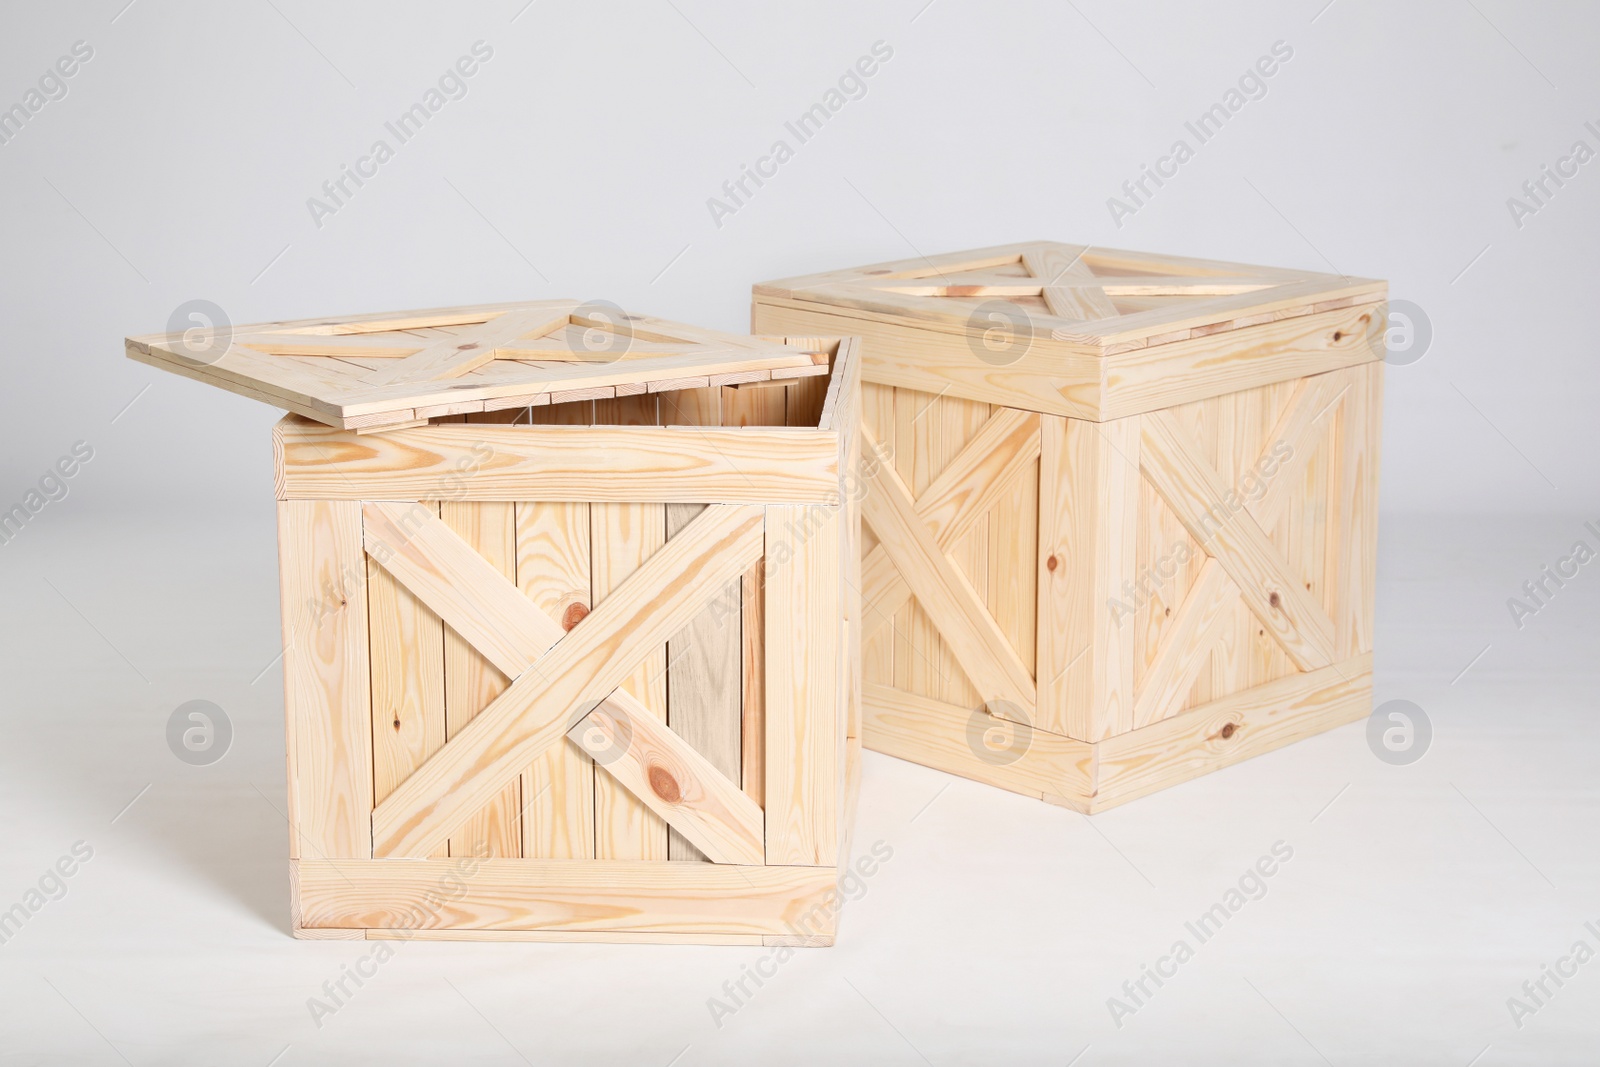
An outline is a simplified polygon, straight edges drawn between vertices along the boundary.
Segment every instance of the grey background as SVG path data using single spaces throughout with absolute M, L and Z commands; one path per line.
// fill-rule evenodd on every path
M 1519 1029 L 1506 1003 L 1600 919 L 1597 576 L 1589 566 L 1519 630 L 1505 604 L 1600 519 L 1594 302 L 1600 160 L 1590 162 L 1519 228 L 1506 203 L 1581 138 L 1600 150 L 1599 10 L 1587 4 L 1297 2 L 1272 4 L 709 3 L 316 4 L 294 1 L 8 5 L 0 40 L 0 108 L 11 106 L 80 39 L 95 55 L 0 153 L 0 306 L 4 311 L 0 510 L 19 500 L 77 440 L 95 456 L 0 555 L 0 811 L 0 910 L 81 839 L 96 855 L 0 952 L 0 1062 L 676 1062 L 1137 1063 L 1592 1063 L 1600 1034 L 1600 962 L 1590 963 Z M 407 945 L 345 1009 L 316 1027 L 305 1003 L 365 949 L 287 938 L 281 696 L 267 408 L 124 360 L 122 336 L 159 330 L 185 300 L 215 300 L 236 322 L 565 295 L 737 331 L 747 325 L 749 284 L 760 279 L 1038 237 L 1383 277 L 1432 321 L 1431 349 L 1386 377 L 1377 697 L 1415 700 L 1433 719 L 1433 749 L 1407 768 L 1375 759 L 1360 723 L 1091 820 L 869 753 L 856 844 L 896 850 L 847 915 L 839 948 L 798 957 L 720 1029 L 705 1004 L 762 953 L 740 949 Z M 1297 853 L 1269 890 L 1119 1030 L 1105 1003 L 1280 838 Z M 320 229 L 305 205 L 480 38 L 495 54 L 452 100 Z M 1295 53 L 1230 123 L 1119 229 L 1105 206 L 1279 39 Z M 719 228 L 706 205 L 880 39 L 895 53 L 825 128 Z M 211 699 L 232 717 L 232 751 L 206 768 L 175 760 L 163 738 L 174 707 Z

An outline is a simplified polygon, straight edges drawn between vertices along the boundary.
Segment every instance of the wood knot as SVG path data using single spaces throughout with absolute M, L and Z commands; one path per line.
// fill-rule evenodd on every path
M 590 608 L 580 603 L 573 603 L 566 608 L 562 616 L 561 625 L 565 631 L 570 631 L 587 616 Z
M 1237 730 L 1237 724 L 1230 722 L 1221 727 L 1220 735 L 1224 739 L 1228 739 L 1232 737 Z
M 1046 564 L 1047 570 L 1053 572 L 1058 569 L 1059 563 L 1058 557 L 1055 554 L 1051 554 L 1047 559 Z
M 1279 593 L 1275 591 L 1269 595 L 1269 604 L 1274 609 L 1279 609 L 1281 606 L 1281 598 Z
M 1334 342 L 1338 342 L 1342 340 L 1343 335 L 1343 331 L 1335 331 L 1332 335 L 1332 339 Z
M 663 801 L 670 804 L 678 803 L 682 796 L 681 790 L 675 778 L 665 769 L 659 766 L 651 766 L 648 770 L 648 779 L 651 790 Z
M 469 351 L 477 348 L 478 344 L 474 342 L 462 344 L 457 346 L 457 350 L 462 351 Z

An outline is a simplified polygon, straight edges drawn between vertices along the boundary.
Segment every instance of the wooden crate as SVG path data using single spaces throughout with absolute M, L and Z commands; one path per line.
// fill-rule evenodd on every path
M 864 338 L 863 453 L 885 459 L 865 480 L 862 626 L 866 747 L 1092 813 L 1367 715 L 1369 710 L 1385 284 L 1379 281 L 1050 243 L 1032 243 L 877 265 L 755 286 L 753 320 L 757 331 L 846 333 Z
M 294 933 L 305 938 L 417 938 L 823 945 L 834 939 L 859 755 L 858 658 L 851 655 L 860 515 L 840 476 L 857 463 L 860 361 L 854 339 L 732 337 L 639 317 L 592 319 L 569 303 L 543 302 L 240 328 L 224 346 L 173 334 L 129 339 L 130 356 L 296 410 L 273 429 L 282 598 Z

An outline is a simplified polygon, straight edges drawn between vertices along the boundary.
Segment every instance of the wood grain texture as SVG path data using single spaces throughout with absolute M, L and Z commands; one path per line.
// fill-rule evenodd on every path
M 867 748 L 988 784 L 1040 798 L 1046 795 L 1087 796 L 1092 790 L 1092 745 L 990 716 L 981 710 L 950 704 L 869 682 L 863 692 L 863 741 Z
M 310 928 L 520 930 L 619 932 L 791 934 L 831 912 L 829 897 L 836 892 L 834 870 L 824 867 L 736 866 L 599 860 L 587 862 L 488 859 L 463 870 L 461 861 L 301 861 L 298 870 L 298 893 L 304 924 Z
M 620 714 L 613 703 L 596 708 L 567 732 L 568 739 L 591 756 L 606 775 L 628 788 L 632 797 L 642 802 L 695 852 L 669 858 L 752 864 L 764 862 L 762 809 L 742 793 L 737 784 L 697 751 L 673 729 L 650 714 Z
M 605 698 L 654 651 L 758 558 L 762 550 L 762 510 L 737 505 L 714 505 L 599 603 L 589 617 L 534 666 L 517 677 L 509 689 L 373 811 L 373 827 L 382 855 L 412 855 L 430 848 L 479 804 L 487 801 L 537 754 L 565 734 L 572 708 Z
M 337 501 L 279 501 L 277 512 L 284 650 L 283 659 L 292 858 L 331 859 L 370 858 L 373 853 L 369 816 L 373 803 L 373 783 L 365 560 L 362 550 L 362 516 L 358 503 Z
M 1366 716 L 1371 713 L 1371 655 L 1365 654 L 1312 671 L 1291 675 L 1218 700 L 1156 724 L 1108 739 L 1096 746 L 1096 790 L 1092 811 L 1114 806 Z
M 1338 444 L 1336 560 L 1334 587 L 1337 605 L 1335 642 L 1341 657 L 1372 651 L 1377 557 L 1377 530 L 1383 365 L 1380 361 L 1352 373 L 1339 418 L 1337 436 Z
M 1042 420 L 1037 670 L 1040 692 L 1035 728 L 1093 742 L 1133 725 L 1135 638 L 1133 620 L 1112 606 L 1123 601 L 1135 578 L 1140 444 L 1139 417 L 1103 424 L 1049 417 Z
M 1220 563 L 1239 588 L 1245 602 L 1302 671 L 1325 666 L 1333 660 L 1333 626 L 1323 609 L 1289 570 L 1265 533 L 1247 512 L 1238 493 L 1220 478 L 1188 433 L 1166 412 L 1158 412 L 1142 417 L 1140 467 L 1198 543 Z
M 968 580 L 938 544 L 932 531 L 917 515 L 910 490 L 891 467 L 882 464 L 872 471 L 862 514 L 924 611 L 949 641 L 951 649 L 984 700 L 1008 702 L 1017 706 L 1023 714 L 1032 716 L 1035 696 L 1034 679 L 1006 640 Z M 869 439 L 866 447 L 875 448 L 877 443 Z
M 741 682 L 742 638 L 739 616 L 741 577 L 667 643 L 666 670 L 668 721 L 672 730 L 734 784 L 741 780 L 742 751 L 741 736 L 742 704 Z M 666 505 L 668 537 L 674 536 L 704 509 L 702 505 Z M 669 832 L 668 853 L 670 859 L 695 860 L 705 858 L 678 830 Z
M 586 503 L 523 502 L 516 505 L 517 579 L 520 592 L 565 633 L 581 622 L 591 609 L 590 564 L 590 506 Z M 523 857 L 533 859 L 592 859 L 594 854 L 594 769 L 592 761 L 573 744 L 556 744 L 534 758 L 523 776 Z
M 740 373 L 810 375 L 817 370 L 809 353 L 788 347 L 633 315 L 625 325 L 569 316 L 567 326 L 546 338 L 515 340 L 521 334 L 539 333 L 574 309 L 573 301 L 552 300 L 406 313 L 237 326 L 221 356 L 191 357 L 183 334 L 159 334 L 127 338 L 128 357 L 222 388 L 267 401 L 323 422 L 349 428 L 527 404 L 588 390 L 610 397 L 663 389 Z M 609 330 L 597 349 L 584 340 L 587 333 Z
M 596 503 L 592 505 L 592 583 L 596 606 L 603 606 L 608 596 L 660 549 L 666 540 L 664 506 L 651 504 Z M 603 859 L 668 859 L 667 824 L 623 784 L 600 768 L 596 769 L 595 800 L 596 857 Z M 650 714 L 664 723 L 667 717 L 666 652 L 664 646 L 647 652 L 621 681 L 620 687 L 639 701 Z
M 1039 452 L 1039 416 L 1003 408 L 997 412 L 918 497 L 913 506 L 917 517 L 934 531 L 935 542 L 947 553 L 1012 491 L 1013 483 L 1031 470 Z M 882 542 L 862 560 L 862 596 L 869 634 L 887 622 L 912 594 Z M 881 441 L 869 427 L 869 449 L 881 448 Z
M 845 722 L 838 704 L 838 678 L 843 666 L 841 593 L 841 513 L 838 507 L 786 506 L 767 508 L 765 519 L 765 779 L 766 855 L 768 863 L 833 866 L 838 859 L 839 823 L 836 788 Z
M 837 436 L 830 431 L 783 427 L 782 387 L 766 386 L 750 396 L 776 399 L 778 422 L 741 429 L 679 426 L 431 425 L 364 435 L 288 418 L 275 431 L 283 462 L 277 491 L 281 499 L 412 500 L 433 497 L 465 501 L 741 502 L 838 502 Z M 552 408 L 534 408 L 535 418 L 559 416 Z M 733 410 L 751 408 L 745 397 Z
M 491 647 L 508 672 L 520 677 L 539 671 L 539 657 L 561 639 L 562 628 L 446 524 L 393 504 L 371 503 L 367 536 L 373 554 L 388 561 L 400 581 L 417 580 L 416 591 L 437 607 L 452 632 L 494 637 Z M 608 763 L 610 777 L 706 849 L 706 855 L 717 862 L 749 862 L 759 858 L 759 832 L 747 829 L 751 820 L 759 828 L 759 809 L 738 793 L 736 783 L 723 777 L 675 735 L 660 737 L 667 730 L 656 710 L 648 707 L 623 688 L 613 690 L 595 713 L 606 716 L 599 726 L 620 721 L 631 725 L 623 732 L 643 746 L 624 768 Z M 592 790 L 581 791 L 582 776 L 560 806 L 545 801 L 558 821 L 539 830 L 540 840 L 550 838 L 566 852 L 594 848 L 577 839 L 590 820 Z M 664 806 L 653 772 L 659 765 L 677 778 L 677 798 Z M 478 614 L 482 604 L 499 602 L 489 629 Z M 544 755 L 566 751 L 577 754 L 573 746 L 552 745 Z M 409 522 L 409 539 L 397 550 L 401 527 Z M 547 808 L 529 801 L 522 811 L 547 813 Z M 467 844 L 482 846 L 474 855 L 488 855 L 480 837 Z M 549 552 L 540 550 L 529 558 L 545 558 Z M 527 545 L 530 552 L 545 542 Z
M 444 633 L 446 740 L 455 736 L 508 688 L 511 678 L 477 650 L 474 642 L 447 625 Z M 515 597 L 516 557 L 514 505 L 507 502 L 442 501 L 440 507 L 441 522 L 508 580 L 506 584 L 493 587 L 509 597 Z M 520 781 L 512 781 L 449 836 L 449 855 L 515 857 L 521 856 L 521 803 Z
M 373 754 L 373 802 L 382 800 L 446 742 L 444 632 L 441 619 L 371 558 L 367 558 Z M 447 856 L 447 847 L 434 853 L 438 859 Z

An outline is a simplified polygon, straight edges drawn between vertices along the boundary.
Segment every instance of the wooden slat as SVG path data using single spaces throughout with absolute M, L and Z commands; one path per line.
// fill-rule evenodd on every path
M 1097 780 L 1091 811 L 1103 810 L 1369 715 L 1371 711 L 1371 657 L 1368 653 L 1309 672 L 1294 674 L 1220 699 L 1158 723 L 1108 739 L 1096 746 Z
M 1101 284 L 1079 254 L 1067 250 L 1058 245 L 1040 244 L 1022 252 L 1022 261 L 1027 270 L 1043 284 L 1041 294 L 1051 314 L 1067 319 L 1088 321 L 1115 318 L 1119 313 Z
M 667 705 L 670 728 L 732 783 L 741 782 L 741 635 L 738 606 L 738 585 L 732 586 L 717 603 L 700 612 L 667 646 Z M 662 395 L 660 412 L 662 421 L 685 425 L 716 426 L 720 420 L 720 389 L 704 388 Z M 671 504 L 666 507 L 667 537 L 673 537 L 704 509 L 702 504 Z M 669 831 L 668 854 L 670 859 L 699 860 L 705 857 L 679 830 Z M 758 820 L 761 808 L 752 804 Z
M 1243 599 L 1301 670 L 1314 670 L 1333 661 L 1333 627 L 1325 612 L 1287 568 L 1271 542 L 1209 462 L 1201 458 L 1200 448 L 1168 412 L 1155 412 L 1142 417 L 1141 468 L 1197 542 L 1221 564 L 1240 589 Z M 1230 498 L 1240 504 L 1236 509 L 1228 504 Z
M 380 802 L 446 742 L 443 623 L 433 612 L 371 558 L 367 558 L 373 754 L 373 802 Z M 434 856 L 444 859 L 448 849 L 440 848 Z
M 539 674 L 538 658 L 561 638 L 562 627 L 512 585 L 485 559 L 439 521 L 391 504 L 368 504 L 367 545 L 375 558 L 386 560 L 391 572 L 441 615 L 453 631 L 483 639 L 511 675 Z M 669 819 L 686 826 L 685 833 L 693 841 L 706 825 L 720 823 L 730 805 L 725 795 L 736 792 L 733 782 L 711 783 L 702 781 L 666 811 Z M 590 824 L 590 791 L 581 790 L 588 778 L 578 775 L 570 797 L 529 805 L 530 813 L 553 808 L 563 823 L 538 831 L 557 840 L 540 848 L 580 851 L 587 846 L 573 840 Z M 616 689 L 602 705 L 611 716 L 633 722 L 660 717 L 624 689 Z M 675 737 L 654 745 L 683 764 L 699 769 L 698 757 L 685 756 L 688 747 Z M 706 855 L 717 862 L 733 862 L 714 838 Z M 759 810 L 746 803 L 739 817 L 759 819 Z M 575 627 L 583 616 L 570 610 L 562 614 Z M 695 809 L 701 803 L 715 803 L 715 810 L 702 814 Z M 571 544 L 562 545 L 563 554 L 570 560 Z M 381 850 L 380 856 L 400 855 Z
M 604 502 L 767 502 L 838 503 L 837 436 L 830 431 L 781 428 L 782 388 L 759 391 L 777 394 L 780 426 L 768 430 L 704 428 L 682 426 L 644 427 L 492 426 L 477 424 L 429 425 L 367 436 L 294 419 L 281 421 L 277 432 L 283 460 L 277 492 L 280 498 L 407 500 L 441 497 L 462 501 L 585 500 Z
M 1146 671 L 1135 700 L 1133 720 L 1136 729 L 1180 710 L 1185 696 L 1210 658 L 1215 640 L 1228 617 L 1225 609 L 1238 598 L 1238 590 L 1216 559 L 1207 558 L 1200 569 L 1199 575 L 1165 631 L 1154 657 Z
M 520 592 L 565 633 L 581 622 L 590 610 L 590 506 L 586 503 L 523 502 L 516 506 L 517 579 Z M 555 744 L 534 758 L 523 776 L 523 857 L 533 859 L 592 859 L 594 851 L 594 767 L 590 758 L 572 744 Z
M 1040 693 L 1034 727 L 1091 742 L 1132 726 L 1134 698 L 1135 629 L 1132 617 L 1119 626 L 1110 603 L 1127 598 L 1123 585 L 1136 579 L 1140 441 L 1138 417 L 1105 424 L 1045 416 L 1041 423 L 1040 522 L 1038 585 L 1039 623 L 1036 667 Z
M 1341 657 L 1372 651 L 1373 629 L 1376 578 L 1379 465 L 1381 442 L 1381 411 L 1384 365 L 1379 361 L 1355 371 L 1338 422 L 1337 528 L 1336 543 L 1330 550 L 1338 553 L 1335 582 L 1336 624 L 1335 643 Z
M 686 848 L 694 851 L 669 858 L 701 860 L 709 858 L 721 863 L 762 864 L 764 854 L 762 809 L 740 791 L 739 787 L 665 723 L 648 714 L 620 716 L 609 703 L 598 708 L 568 730 L 568 739 L 597 760 L 605 775 L 629 787 L 631 797 L 642 801 L 663 823 L 670 823 Z
M 460 861 L 301 861 L 298 868 L 298 894 L 304 925 L 315 928 L 439 929 L 447 925 L 457 930 L 648 931 L 667 933 L 734 932 L 785 936 L 818 924 L 835 911 L 836 871 L 825 867 L 742 866 L 595 860 L 588 862 L 489 859 L 463 873 Z
M 497 345 L 514 341 L 528 334 L 541 336 L 566 324 L 570 315 L 564 307 L 506 311 L 482 324 L 432 344 L 364 377 L 365 384 L 377 386 L 423 383 L 460 376 L 495 359 Z
M 874 471 L 863 504 L 863 514 L 919 603 L 951 645 L 952 650 L 984 700 L 1011 702 L 1031 717 L 1035 703 L 1034 679 L 993 621 L 976 592 L 938 544 L 928 527 L 916 514 L 910 493 L 894 470 L 883 464 Z M 876 447 L 876 442 L 868 440 L 867 447 Z
M 370 858 L 373 853 L 369 816 L 373 805 L 373 785 L 365 563 L 362 548 L 362 516 L 358 503 L 337 501 L 279 501 L 277 512 L 284 650 L 283 659 L 292 858 L 319 859 Z
M 1109 419 L 1169 407 L 1204 397 L 1230 393 L 1378 360 L 1382 353 L 1369 342 L 1372 321 L 1383 305 L 1371 303 L 1258 324 L 1245 333 L 1236 330 L 1141 348 L 1105 358 L 1106 385 L 1099 417 Z
M 918 518 L 935 531 L 934 537 L 941 550 L 949 552 L 959 540 L 1013 488 L 1013 481 L 1029 469 L 1039 453 L 1039 415 L 1001 408 L 916 500 L 914 507 Z M 886 550 L 880 546 L 863 559 L 861 587 L 867 636 L 887 622 L 912 594 Z
M 566 731 L 572 711 L 587 702 L 603 700 L 651 653 L 685 624 L 762 553 L 762 514 L 759 508 L 715 504 L 600 603 L 586 620 L 529 670 L 519 675 L 507 691 L 373 811 L 373 825 L 380 855 L 414 855 L 425 852 Z M 477 581 L 467 587 L 474 597 L 480 593 Z
M 765 713 L 766 689 L 765 666 L 765 560 L 758 560 L 740 579 L 740 615 L 741 689 L 740 713 L 741 751 L 741 783 L 745 793 L 759 804 L 765 805 L 765 764 L 766 742 Z
M 949 704 L 886 686 L 866 684 L 863 695 L 863 739 L 867 748 L 1003 788 L 1043 798 L 1045 794 L 1086 798 L 1092 791 L 1093 745 L 1029 727 L 987 719 L 981 710 Z M 1007 755 L 985 760 L 974 749 L 988 729 L 1015 730 L 1002 750 L 1017 754 L 1014 760 Z
M 591 505 L 592 531 L 592 584 L 596 606 L 603 605 L 612 592 L 665 544 L 665 513 L 662 504 L 599 503 Z M 667 859 L 667 824 L 625 785 L 601 769 L 596 771 L 595 802 L 596 857 L 604 859 Z M 665 647 L 656 648 L 643 655 L 621 683 L 621 688 L 637 699 L 649 713 L 665 723 L 667 712 Z M 596 419 L 604 417 L 597 409 Z
M 444 636 L 446 740 L 459 734 L 477 714 L 492 703 L 510 685 L 510 678 L 475 648 L 473 642 L 446 625 Z M 493 587 L 504 596 L 515 596 L 516 543 L 513 504 L 505 502 L 475 502 L 443 501 L 440 506 L 440 521 L 508 581 Z M 522 836 L 520 780 L 512 782 L 452 834 L 448 842 L 451 856 L 520 857 Z
M 834 866 L 838 862 L 839 834 L 836 781 L 844 769 L 839 760 L 845 723 L 838 701 L 837 685 L 843 665 L 841 598 L 841 510 L 836 507 L 768 506 L 765 519 L 765 763 L 766 858 L 768 863 Z

